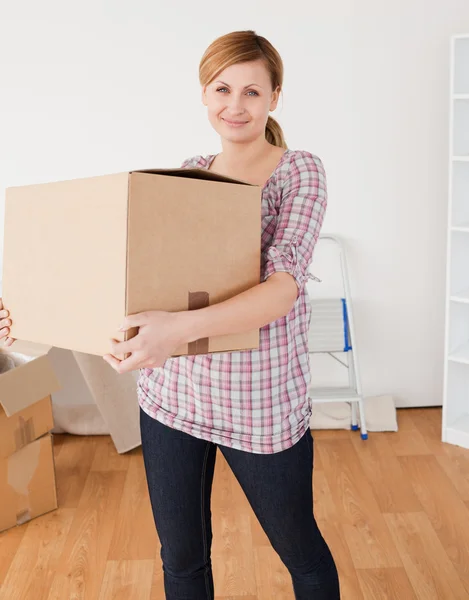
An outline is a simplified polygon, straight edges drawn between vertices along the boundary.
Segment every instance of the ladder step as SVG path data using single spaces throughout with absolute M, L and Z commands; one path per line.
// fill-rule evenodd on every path
M 346 334 L 347 324 L 344 320 L 344 302 L 342 298 L 311 298 L 311 321 L 308 334 L 309 348 L 310 352 L 314 353 L 325 352 L 346 352 L 347 338 Z
M 311 387 L 308 391 L 309 396 L 313 401 L 315 400 L 324 399 L 325 401 L 334 399 L 341 400 L 357 401 L 362 397 L 358 394 L 356 389 L 348 387 L 327 387 L 317 388 Z

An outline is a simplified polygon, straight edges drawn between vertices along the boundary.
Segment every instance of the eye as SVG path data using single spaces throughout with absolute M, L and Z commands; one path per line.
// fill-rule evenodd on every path
M 250 94 L 254 94 L 254 96 L 259 96 L 259 94 L 254 90 L 250 90 L 246 93 Z M 228 88 L 224 87 L 221 87 L 216 89 L 217 92 L 222 92 Z

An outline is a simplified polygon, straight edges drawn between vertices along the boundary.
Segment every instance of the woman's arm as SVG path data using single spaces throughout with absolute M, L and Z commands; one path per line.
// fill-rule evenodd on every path
M 296 301 L 298 289 L 294 279 L 289 273 L 278 272 L 273 274 L 264 282 L 223 302 L 201 309 L 176 313 L 176 326 L 181 333 L 183 343 L 188 343 L 202 338 L 247 332 L 264 326 L 288 314 Z
M 103 357 L 117 372 L 122 373 L 145 367 L 153 368 L 161 367 L 170 355 L 181 345 L 206 337 L 245 332 L 259 328 L 287 314 L 291 309 L 297 297 L 298 288 L 292 275 L 284 271 L 273 274 L 264 282 L 226 301 L 204 308 L 191 311 L 172 312 L 160 311 L 147 311 L 125 317 L 121 332 L 136 327 L 140 330 L 136 336 L 127 341 L 119 342 L 114 339 L 111 343 L 112 354 L 108 354 Z M 129 357 L 122 360 L 115 358 L 128 353 Z
M 266 252 L 264 270 L 264 282 L 247 291 L 219 304 L 191 312 L 187 311 L 180 314 L 180 322 L 185 322 L 185 342 L 202 338 L 249 331 L 266 325 L 289 313 L 298 295 L 304 287 L 309 276 L 309 267 L 322 224 L 327 204 L 326 176 L 321 160 L 307 151 L 297 151 L 290 162 L 289 175 L 282 188 L 282 199 L 278 211 L 277 226 L 269 247 Z

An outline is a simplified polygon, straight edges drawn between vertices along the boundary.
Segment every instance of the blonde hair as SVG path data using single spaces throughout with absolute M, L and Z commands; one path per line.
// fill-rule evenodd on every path
M 270 74 L 273 91 L 278 87 L 282 90 L 283 80 L 283 62 L 278 52 L 266 38 L 258 35 L 252 30 L 245 31 L 237 31 L 221 36 L 211 43 L 205 52 L 200 62 L 199 69 L 199 81 L 202 86 L 208 85 L 225 69 L 235 64 L 251 61 L 262 60 Z M 287 149 L 287 145 L 280 125 L 273 117 L 269 116 L 266 124 L 265 135 L 267 141 L 273 145 Z

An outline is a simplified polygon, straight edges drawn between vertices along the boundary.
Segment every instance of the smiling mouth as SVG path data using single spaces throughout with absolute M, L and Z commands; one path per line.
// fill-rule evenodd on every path
M 231 121 L 227 119 L 223 118 L 221 119 L 226 123 L 231 126 L 240 126 L 248 123 L 249 122 L 243 121 Z

